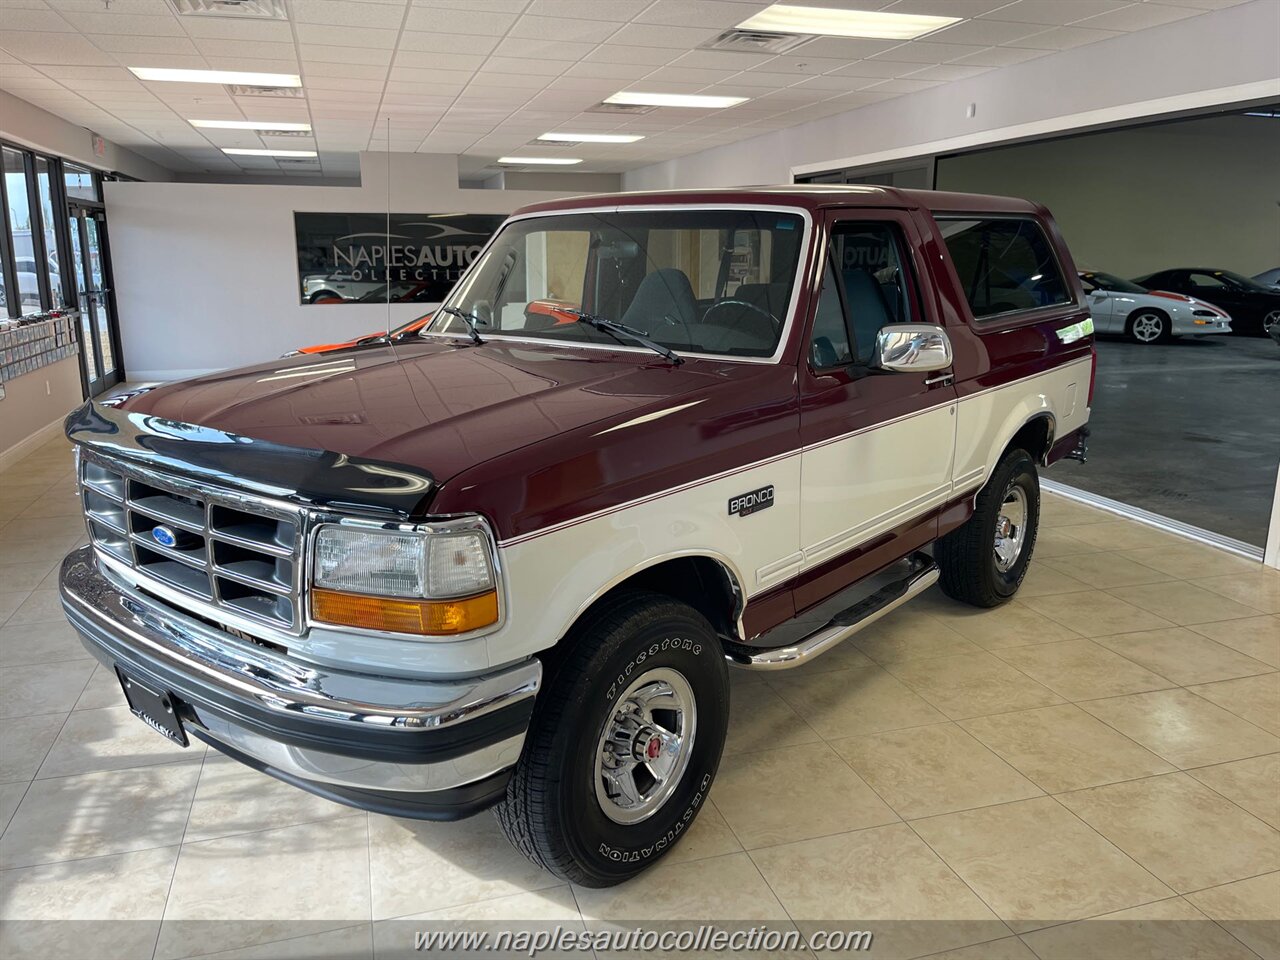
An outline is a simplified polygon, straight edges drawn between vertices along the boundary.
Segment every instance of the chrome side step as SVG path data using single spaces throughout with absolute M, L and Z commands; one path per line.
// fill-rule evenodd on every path
M 933 585 L 939 578 L 939 569 L 931 559 L 923 557 L 928 563 L 901 579 L 887 585 L 831 619 L 826 625 L 795 644 L 782 647 L 754 649 L 737 643 L 727 650 L 725 656 L 732 665 L 751 670 L 772 671 L 794 668 L 813 659 L 864 629 Z

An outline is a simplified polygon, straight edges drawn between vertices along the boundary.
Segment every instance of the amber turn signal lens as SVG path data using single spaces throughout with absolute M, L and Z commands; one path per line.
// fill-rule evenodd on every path
M 311 594 L 312 615 L 315 620 L 344 626 L 400 633 L 439 636 L 463 634 L 496 623 L 498 619 L 498 604 L 496 591 L 454 600 L 413 600 L 376 597 L 315 588 Z

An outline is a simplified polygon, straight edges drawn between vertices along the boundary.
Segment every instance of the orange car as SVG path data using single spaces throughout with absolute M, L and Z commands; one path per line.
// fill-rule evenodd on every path
M 312 345 L 301 348 L 285 356 L 301 354 L 318 354 L 345 349 L 374 342 L 385 338 L 390 342 L 401 340 L 418 332 L 428 325 L 434 314 L 426 314 L 393 331 L 389 334 L 385 331 L 364 335 L 345 342 Z

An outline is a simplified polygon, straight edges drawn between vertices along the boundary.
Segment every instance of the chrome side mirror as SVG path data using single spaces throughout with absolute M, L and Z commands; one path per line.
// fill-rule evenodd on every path
M 876 365 L 883 369 L 898 372 L 928 372 L 942 370 L 953 365 L 953 353 L 949 338 L 943 327 L 927 324 L 895 324 L 882 327 L 878 332 L 876 344 Z

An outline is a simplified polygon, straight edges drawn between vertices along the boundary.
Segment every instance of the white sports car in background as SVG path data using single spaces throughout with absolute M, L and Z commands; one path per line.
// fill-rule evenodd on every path
M 1081 271 L 1079 276 L 1087 296 L 1096 332 L 1118 334 L 1142 344 L 1166 342 L 1174 337 L 1231 333 L 1231 317 L 1219 308 L 1195 298 L 1176 293 L 1149 290 L 1133 282 L 1110 274 L 1093 271 Z

